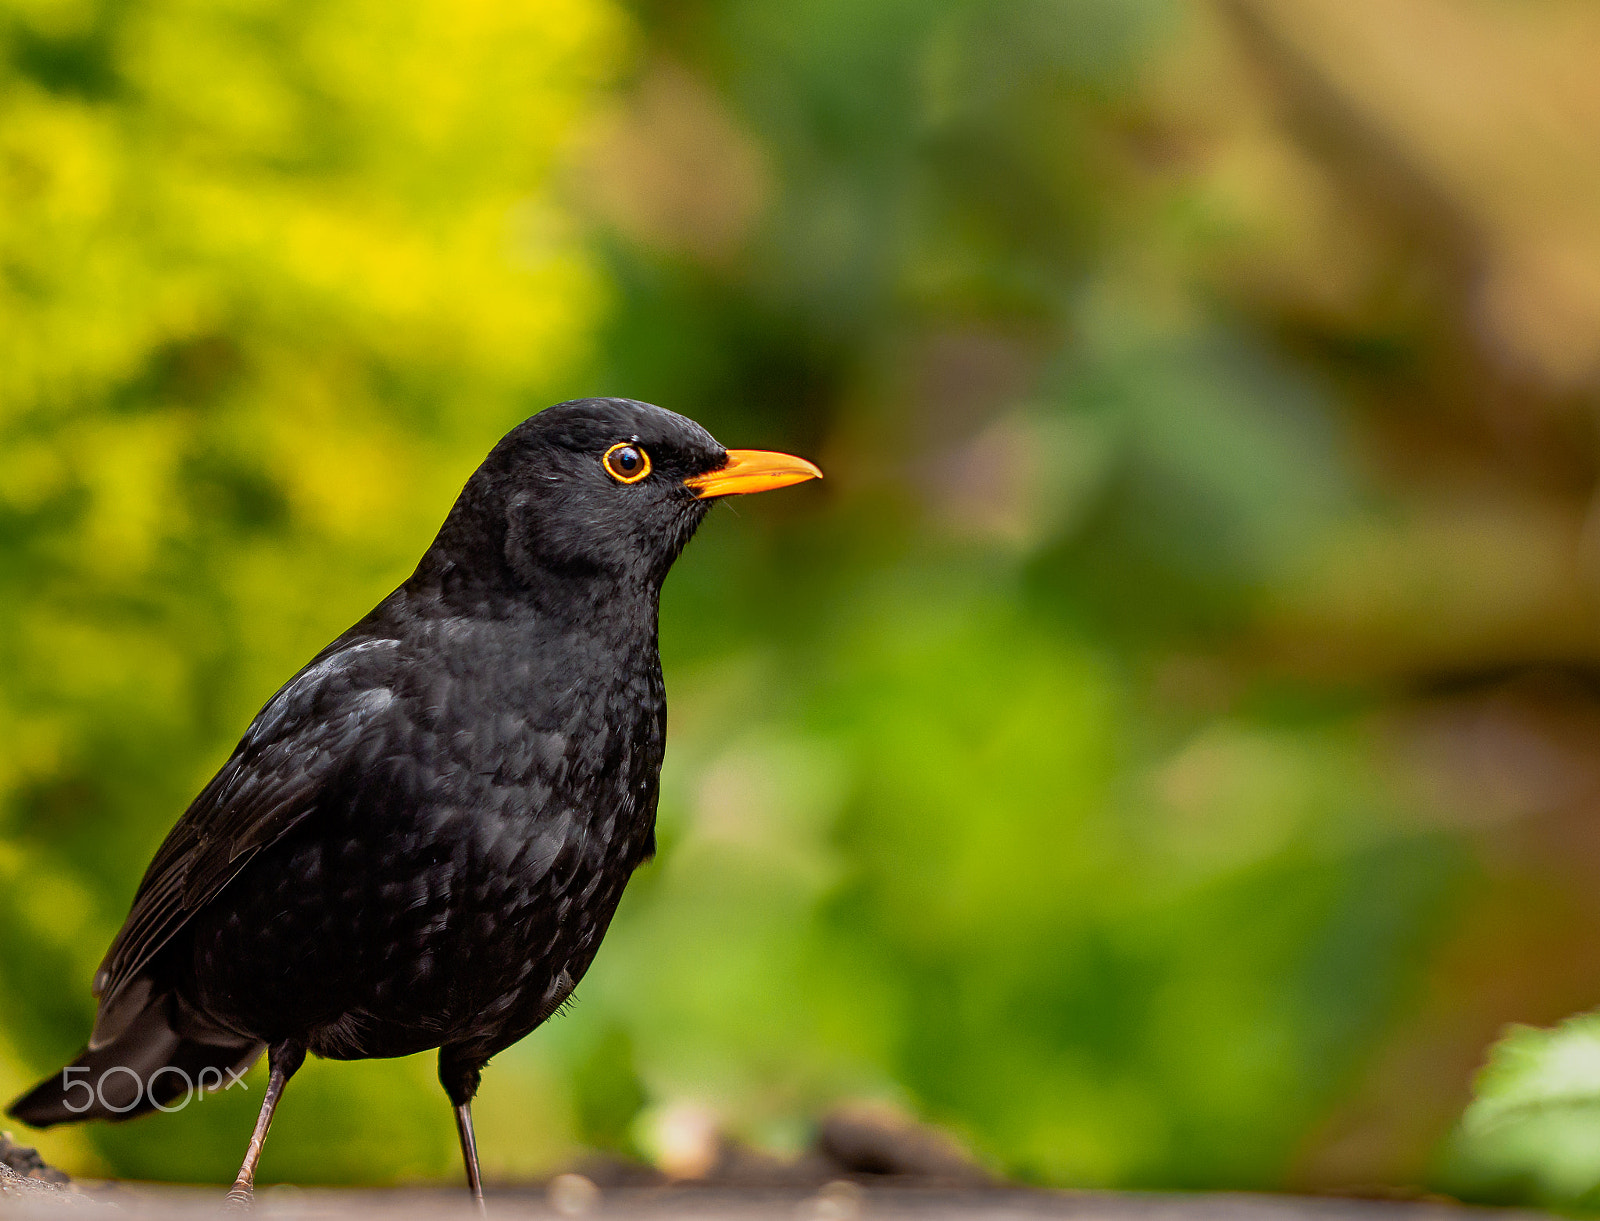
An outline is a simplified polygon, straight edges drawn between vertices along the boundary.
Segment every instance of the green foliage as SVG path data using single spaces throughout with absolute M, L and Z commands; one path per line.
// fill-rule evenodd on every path
M 1445 1181 L 1478 1198 L 1528 1202 L 1589 1213 L 1600 1207 L 1600 1017 L 1591 1014 L 1570 1019 L 1554 1029 L 1513 1028 L 1496 1044 L 1476 1083 L 1475 1096 L 1447 1152 Z
M 878 577 L 824 616 L 831 648 L 820 671 L 813 652 L 712 659 L 698 676 L 678 670 L 665 845 L 658 873 L 637 883 L 583 992 L 582 1020 L 626 1024 L 650 1095 L 709 1102 L 754 1140 L 843 1093 L 900 1095 L 962 1131 L 999 1165 L 1038 1182 L 1268 1186 L 1385 1019 L 1436 928 L 1464 863 L 1445 839 L 1388 829 L 1370 794 L 1351 791 L 1358 747 L 1338 728 L 1298 733 L 1259 723 L 1216 724 L 1174 752 L 1139 741 L 1149 717 L 1128 677 L 1085 639 L 1015 610 L 1021 594 L 991 571 L 908 563 Z

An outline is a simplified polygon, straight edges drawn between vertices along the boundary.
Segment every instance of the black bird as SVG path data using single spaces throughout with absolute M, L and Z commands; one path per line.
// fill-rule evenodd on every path
M 335 1059 L 394 1057 L 438 1047 L 439 1078 L 454 1108 L 470 1190 L 482 1202 L 470 1107 L 485 1063 L 553 1015 L 588 969 L 633 870 L 652 855 L 666 703 L 657 645 L 659 592 L 669 569 L 718 496 L 782 487 L 822 475 L 810 462 L 783 454 L 725 449 L 695 422 L 658 407 L 624 399 L 584 399 L 550 407 L 510 431 L 471 477 L 412 576 L 319 654 L 274 695 L 159 848 L 93 984 L 100 1005 L 89 1044 L 73 1063 L 12 1104 L 7 1114 L 38 1127 L 93 1118 L 126 1119 L 229 1081 L 267 1051 L 270 1073 L 263 1105 L 230 1199 L 247 1200 L 276 1103 L 307 1053 Z

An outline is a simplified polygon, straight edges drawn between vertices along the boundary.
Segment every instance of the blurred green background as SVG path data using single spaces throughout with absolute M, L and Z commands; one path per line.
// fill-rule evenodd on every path
M 500 1057 L 487 1074 L 478 1120 L 489 1175 L 532 1178 L 595 1148 L 668 1161 L 695 1124 L 783 1154 L 838 1100 L 875 1099 L 946 1127 L 1000 1173 L 1065 1186 L 1449 1191 L 1475 1199 L 1600 1204 L 1600 1025 L 1515 1030 L 1473 1081 L 1510 1022 L 1547 1027 L 1600 1001 L 1600 11 L 1580 0 L 325 0 L 0 0 L 0 1092 L 8 1096 L 76 1051 L 92 1019 L 89 979 L 159 839 L 279 683 L 407 574 L 468 473 L 504 430 L 548 402 L 592 393 L 640 397 L 695 416 L 728 444 L 791 449 L 819 460 L 828 481 L 714 513 L 668 583 L 661 626 L 672 714 L 658 862 L 638 875 L 575 1010 Z M 455 1180 L 452 1122 L 427 1059 L 307 1067 L 281 1110 L 262 1176 L 312 1182 Z M 136 1125 L 43 1133 L 43 1152 L 78 1173 L 230 1179 L 258 1096 L 232 1092 Z

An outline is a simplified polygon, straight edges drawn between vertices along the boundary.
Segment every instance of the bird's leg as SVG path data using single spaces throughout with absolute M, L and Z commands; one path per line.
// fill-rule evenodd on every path
M 471 1114 L 471 1102 L 479 1086 L 484 1059 L 470 1054 L 457 1047 L 445 1046 L 439 1051 L 439 1079 L 453 1105 L 468 1186 L 481 1215 L 485 1210 L 478 1156 Z
M 467 1101 L 455 1106 L 454 1110 L 468 1187 L 480 1212 L 485 1212 L 485 1208 L 477 1150 L 471 1112 L 471 1102 Z
M 292 1043 L 284 1042 L 269 1048 L 269 1078 L 260 1112 L 241 1169 L 227 1197 L 228 1204 L 236 1208 L 252 1204 L 255 1173 L 276 1108 L 287 1082 L 304 1062 L 305 1048 Z

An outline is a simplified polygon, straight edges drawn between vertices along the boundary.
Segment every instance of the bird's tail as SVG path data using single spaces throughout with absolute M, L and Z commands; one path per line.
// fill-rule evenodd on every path
M 127 1120 L 157 1109 L 176 1110 L 199 1093 L 229 1086 L 262 1054 L 264 1045 L 220 1031 L 200 1039 L 180 1034 L 175 1028 L 176 999 L 170 994 L 157 995 L 117 1036 L 101 1045 L 88 1047 L 71 1063 L 10 1104 L 5 1114 L 37 1128 L 92 1119 Z

